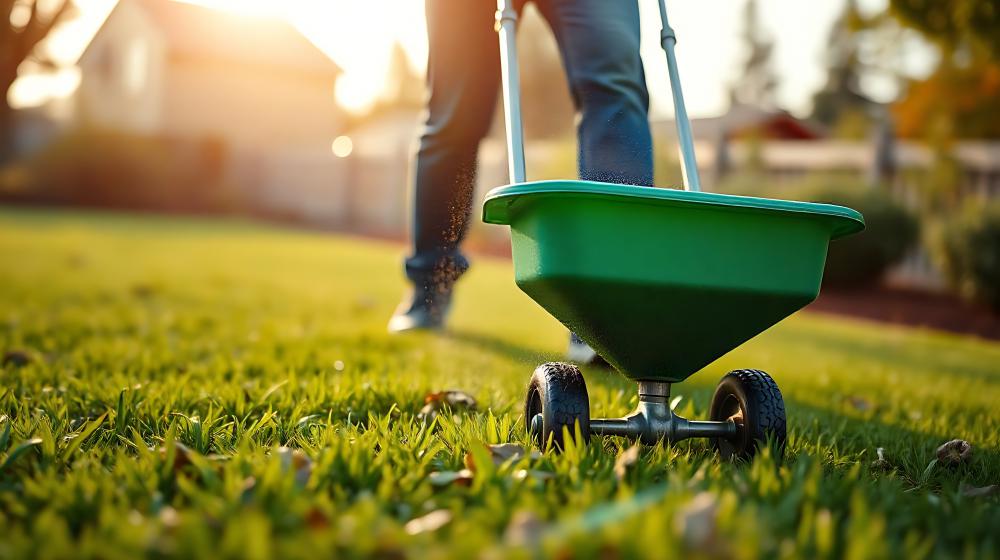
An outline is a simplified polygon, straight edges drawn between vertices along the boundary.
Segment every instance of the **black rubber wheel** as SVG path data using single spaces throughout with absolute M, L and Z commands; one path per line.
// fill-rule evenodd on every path
M 538 446 L 543 448 L 550 439 L 554 449 L 559 450 L 563 448 L 564 427 L 571 437 L 575 437 L 576 429 L 578 424 L 584 443 L 589 442 L 590 430 L 589 398 L 583 376 L 576 366 L 567 363 L 549 362 L 536 367 L 529 383 L 525 403 L 525 420 L 528 431 Z
M 710 408 L 710 419 L 716 421 L 731 419 L 737 423 L 737 434 L 727 438 L 713 438 L 713 445 L 724 459 L 734 459 L 751 460 L 760 446 L 766 442 L 773 444 L 776 458 L 780 460 L 784 451 L 786 439 L 786 413 L 781 393 L 775 381 L 765 372 L 757 370 L 735 370 L 724 376 L 717 386 Z

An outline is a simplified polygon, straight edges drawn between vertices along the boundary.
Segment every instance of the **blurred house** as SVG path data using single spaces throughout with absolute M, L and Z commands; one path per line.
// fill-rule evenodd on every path
M 815 140 L 825 136 L 825 132 L 820 125 L 803 119 L 798 119 L 786 111 L 766 109 L 736 102 L 725 114 L 718 116 L 692 119 L 692 130 L 696 140 L 713 141 L 723 138 L 734 140 L 752 136 L 768 140 Z M 655 137 L 672 137 L 675 133 L 673 119 L 655 120 L 650 124 Z
M 76 124 L 170 139 L 207 152 L 206 161 L 223 161 L 223 173 L 244 201 L 263 211 L 308 220 L 335 221 L 343 218 L 335 191 L 342 182 L 343 168 L 330 152 L 331 143 L 344 126 L 344 116 L 334 101 L 334 86 L 341 69 L 289 23 L 278 18 L 258 17 L 167 0 L 120 0 L 80 58 L 81 82 L 77 95 Z
M 800 187 L 809 176 L 842 177 L 847 185 L 862 182 L 883 185 L 904 205 L 916 210 L 919 203 L 922 177 L 934 166 L 934 152 L 924 143 L 896 140 L 890 130 L 875 130 L 868 141 L 829 139 L 821 127 L 807 121 L 802 121 L 787 113 L 736 106 L 731 112 L 719 117 L 692 120 L 698 164 L 706 190 L 724 190 L 734 185 L 724 181 L 729 175 L 737 176 L 753 167 L 752 177 L 759 185 L 737 184 L 742 188 L 752 187 L 751 193 L 773 195 L 785 188 L 790 189 L 786 196 L 793 198 L 797 195 L 791 189 Z M 957 141 L 952 154 L 959 168 L 958 197 L 966 199 L 985 200 L 1000 198 L 1000 141 Z M 921 244 L 890 273 L 890 279 L 897 283 L 929 289 L 945 288 L 944 280 Z M 653 122 L 653 133 L 659 149 L 676 150 L 676 134 L 672 119 Z
M 406 106 L 390 108 L 370 116 L 344 133 L 351 139 L 352 151 L 344 160 L 346 167 L 345 197 L 343 202 L 348 220 L 344 225 L 355 231 L 393 237 L 405 236 L 408 221 L 409 195 L 412 179 L 412 166 L 421 128 L 421 111 Z M 506 153 L 503 140 L 493 134 L 481 144 L 474 199 L 474 204 L 478 204 L 489 189 L 507 182 Z M 502 242 L 508 234 L 504 228 L 490 228 L 493 240 Z M 528 153 L 535 155 L 545 149 L 546 143 L 541 142 L 527 145 Z M 534 162 L 545 158 L 541 154 Z
M 926 145 L 916 142 L 895 140 L 891 131 L 876 130 L 868 141 L 830 139 L 821 125 L 795 117 L 787 112 L 762 109 L 738 104 L 720 117 L 691 119 L 699 168 L 708 187 L 713 188 L 728 174 L 737 173 L 753 162 L 771 187 L 792 184 L 810 174 L 839 175 L 856 180 L 877 177 L 890 186 L 898 197 L 906 201 L 915 195 L 912 179 L 933 164 L 933 153 Z M 980 141 L 958 141 L 953 154 L 961 169 L 960 196 L 1000 199 L 1000 142 Z M 652 121 L 653 136 L 659 145 L 676 149 L 676 133 L 672 119 Z

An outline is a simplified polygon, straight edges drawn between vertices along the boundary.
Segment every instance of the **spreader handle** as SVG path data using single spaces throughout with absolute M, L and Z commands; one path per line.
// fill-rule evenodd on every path
M 519 75 L 516 41 L 516 31 L 517 13 L 510 0 L 497 0 L 496 24 L 495 28 L 499 35 L 501 62 L 503 100 L 505 109 L 505 122 L 507 143 L 509 178 L 511 183 L 521 183 L 526 180 L 525 161 L 521 112 Z
M 499 35 L 501 62 L 503 100 L 505 109 L 505 124 L 507 141 L 509 180 L 513 183 L 521 183 L 526 180 L 525 161 L 516 37 L 517 13 L 510 0 L 497 0 L 496 24 L 495 28 Z M 661 44 L 666 53 L 674 107 L 685 190 L 700 192 L 701 188 L 690 122 L 686 111 L 675 54 L 676 36 L 668 21 L 665 0 L 659 0 L 660 15 L 662 23 Z
M 661 37 L 661 45 L 665 52 L 667 59 L 669 76 L 675 112 L 675 120 L 678 136 L 684 185 L 686 190 L 693 191 L 701 191 L 699 173 L 694 148 L 692 131 L 683 96 L 675 53 L 675 47 L 677 42 L 676 35 L 669 23 L 666 8 L 665 0 L 659 0 L 659 7 L 662 24 Z

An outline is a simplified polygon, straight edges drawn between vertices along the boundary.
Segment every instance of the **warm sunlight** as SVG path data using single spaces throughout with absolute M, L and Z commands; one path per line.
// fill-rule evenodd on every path
M 426 42 L 422 2 L 410 0 L 285 0 L 281 2 L 270 0 L 181 0 L 221 9 L 260 16 L 286 18 L 315 44 L 337 62 L 344 70 L 334 93 L 338 103 L 349 111 L 362 112 L 378 99 L 383 90 L 393 44 L 397 41 L 404 47 L 416 69 L 422 72 L 426 53 Z M 66 65 L 74 63 L 116 3 L 112 0 L 77 0 L 81 15 L 76 20 L 68 22 L 48 42 L 54 59 Z M 34 74 L 22 78 L 11 93 L 12 101 L 17 106 L 37 105 L 48 99 L 69 97 L 80 80 L 74 68 L 54 75 Z
M 394 41 L 401 43 L 417 71 L 423 71 L 427 50 L 423 0 L 181 0 L 238 12 L 286 18 L 345 70 L 334 91 L 337 102 L 351 112 L 364 112 L 382 93 Z M 740 10 L 730 9 L 734 0 L 705 0 L 701 2 L 676 2 L 676 24 L 684 28 L 683 48 L 677 51 L 686 81 L 685 87 L 692 115 L 716 115 L 726 111 L 730 81 L 745 57 L 740 50 Z M 770 0 L 760 5 L 765 26 L 775 37 L 774 65 L 783 77 L 778 93 L 782 103 L 797 113 L 808 110 L 812 93 L 823 84 L 824 76 L 821 62 L 826 46 L 826 29 L 844 1 L 815 3 L 792 0 Z M 79 18 L 66 24 L 47 41 L 54 59 L 68 68 L 55 75 L 26 72 L 10 93 L 13 105 L 23 107 L 70 96 L 80 79 L 73 65 L 118 0 L 74 0 L 79 7 Z M 658 43 L 658 15 L 653 0 L 641 0 L 643 23 L 643 50 L 654 115 L 670 115 L 670 97 L 664 60 Z M 935 59 L 927 48 L 910 47 L 907 60 L 900 61 L 908 75 L 925 75 Z M 886 0 L 859 0 L 870 12 L 885 8 Z M 799 22 L 791 26 L 776 27 L 782 20 Z
M 335 94 L 339 104 L 351 111 L 360 112 L 375 102 L 384 88 L 391 50 L 394 42 L 402 43 L 416 68 L 421 68 L 426 55 L 425 34 L 422 3 L 409 0 L 389 0 L 378 2 L 367 0 L 289 0 L 279 3 L 268 0 L 183 0 L 223 9 L 259 15 L 270 15 L 287 18 L 344 69 L 344 74 L 338 81 Z
M 338 62 L 346 70 L 335 89 L 338 102 L 350 110 L 361 111 L 377 99 L 383 88 L 393 42 L 401 42 L 418 68 L 422 63 L 426 51 L 422 3 L 405 0 L 389 0 L 381 2 L 366 0 L 294 0 L 278 3 L 268 0 L 183 0 L 223 9 L 259 15 L 270 15 L 286 18 L 294 24 L 318 46 Z

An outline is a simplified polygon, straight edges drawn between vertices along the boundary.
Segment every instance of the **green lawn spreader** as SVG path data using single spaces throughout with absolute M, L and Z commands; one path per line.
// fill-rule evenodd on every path
M 864 229 L 863 217 L 856 211 L 838 206 L 700 192 L 696 160 L 674 56 L 675 36 L 668 23 L 664 0 L 660 0 L 663 47 L 667 55 L 686 190 L 574 181 L 525 182 L 518 76 L 514 38 L 516 14 L 506 0 L 498 0 L 497 24 L 500 39 L 511 185 L 495 188 L 486 197 L 482 218 L 489 223 L 510 225 L 516 285 L 591 346 L 619 372 L 638 383 L 639 407 L 623 419 L 590 419 L 587 388 L 580 370 L 571 364 L 549 363 L 537 367 L 530 381 L 525 406 L 525 424 L 539 445 L 561 448 L 565 437 L 599 435 L 625 436 L 646 443 L 708 436 L 724 457 L 751 458 L 762 441 L 769 440 L 782 451 L 786 433 L 785 409 L 780 391 L 768 373 L 749 369 L 730 372 L 720 381 L 712 401 L 709 421 L 691 421 L 675 415 L 669 407 L 670 387 L 814 300 L 819 292 L 829 241 Z

